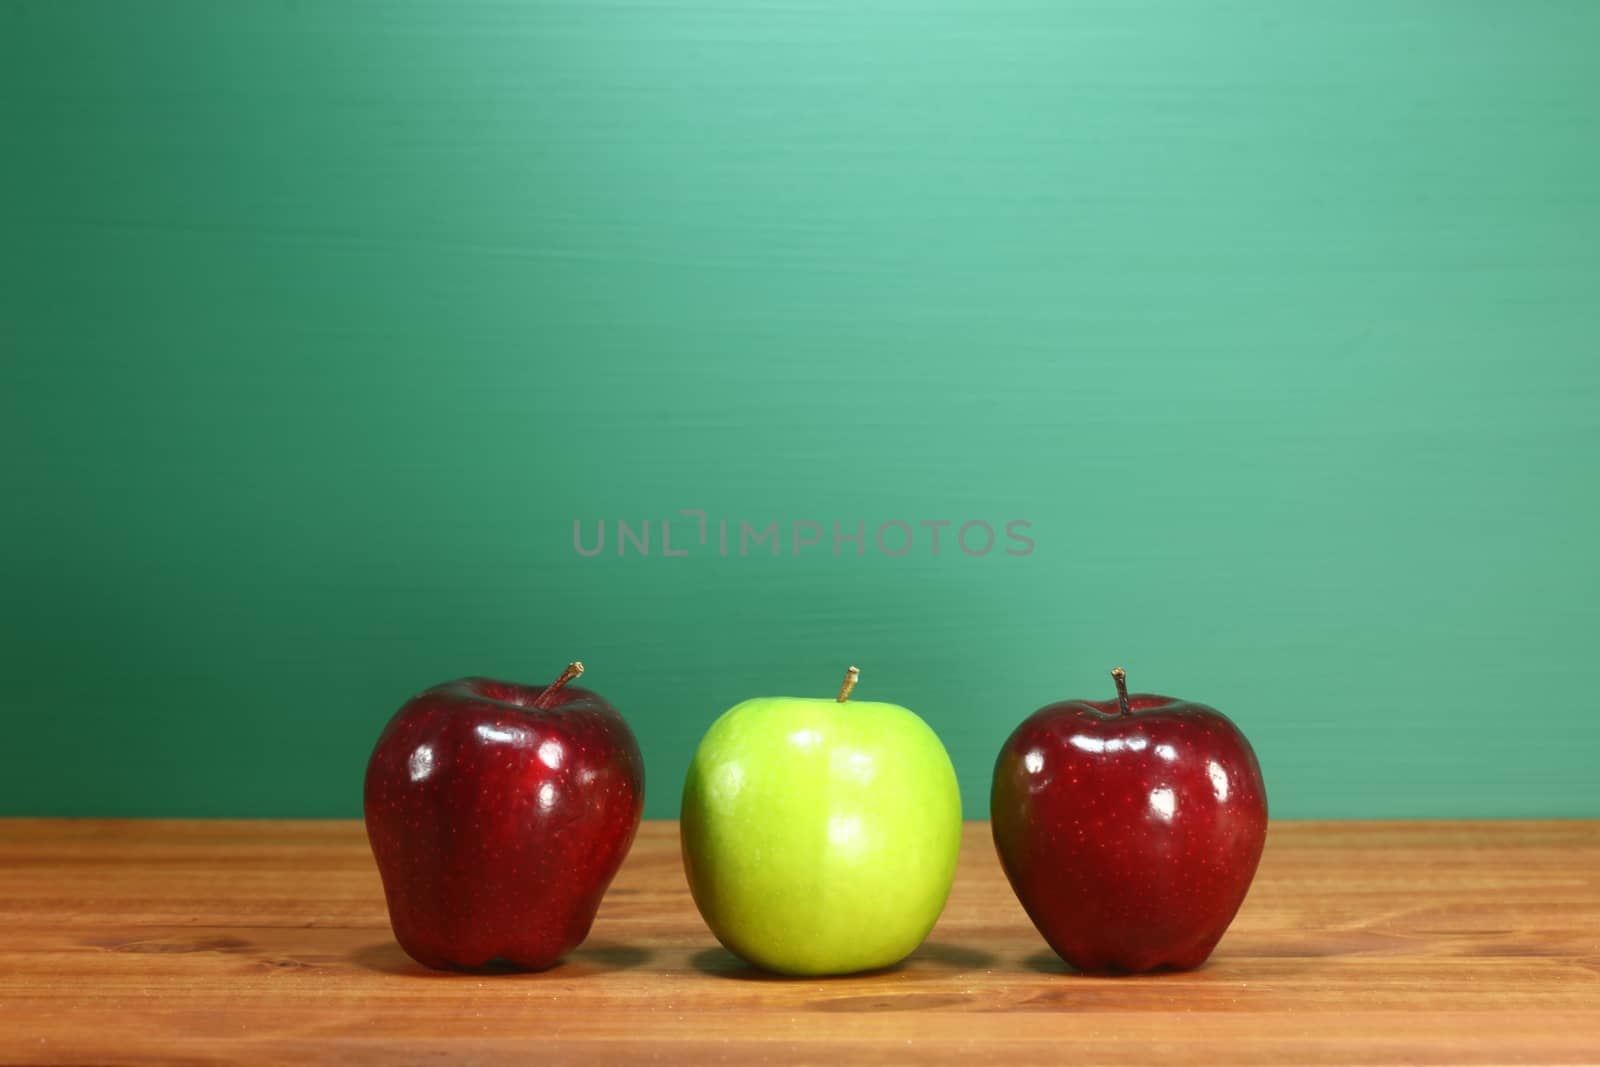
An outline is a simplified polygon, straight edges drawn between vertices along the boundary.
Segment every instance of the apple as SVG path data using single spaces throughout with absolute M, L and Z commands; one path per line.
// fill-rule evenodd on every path
M 1267 797 L 1256 757 L 1246 738 L 1230 720 L 1213 708 L 1150 694 L 1129 695 L 1121 668 L 1112 671 L 1118 693 L 1116 701 L 1065 701 L 1039 709 L 1012 733 L 997 758 L 991 796 L 992 833 L 1002 866 L 1023 907 L 1052 949 L 1077 970 L 1090 974 L 1195 969 L 1207 959 L 1242 904 L 1261 857 L 1267 828 Z
M 380 871 L 392 927 L 401 947 L 419 963 L 438 969 L 475 968 L 500 960 L 528 969 L 547 969 L 586 938 L 602 897 L 630 847 L 642 814 L 644 767 L 635 738 L 619 714 L 595 692 L 566 685 L 584 670 L 575 662 L 551 686 L 534 687 L 482 678 L 464 678 L 427 689 L 402 706 L 379 737 L 366 770 L 364 805 L 366 829 Z
M 730 951 L 759 968 L 789 975 L 842 974 L 889 967 L 910 954 L 924 940 L 942 911 L 952 884 L 961 837 L 961 808 L 956 774 L 935 731 L 914 713 L 895 704 L 847 701 L 860 673 L 851 666 L 836 699 L 756 698 L 731 707 L 710 727 L 695 753 L 684 788 L 681 828 L 683 860 L 694 901 L 715 936 Z

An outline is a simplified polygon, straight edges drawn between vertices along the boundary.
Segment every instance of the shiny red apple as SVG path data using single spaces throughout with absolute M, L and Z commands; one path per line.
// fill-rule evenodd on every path
M 1004 745 L 995 766 L 991 800 L 992 832 L 1002 865 L 1022 905 L 1049 945 L 1070 965 L 1085 973 L 1132 973 L 1196 968 L 1208 958 L 1242 904 L 1261 857 L 1267 828 L 1267 800 L 1256 756 L 1240 729 L 1215 709 L 1162 696 L 1127 693 L 1123 671 L 1116 669 L 1116 701 L 1066 701 L 1041 708 L 1019 726 Z
M 584 669 L 575 662 L 549 687 L 532 687 L 480 678 L 464 678 L 428 689 L 401 706 L 376 743 L 366 771 L 364 811 L 368 835 L 380 871 L 393 930 L 403 950 L 430 968 L 475 968 L 499 960 L 529 969 L 547 969 L 586 938 L 604 893 L 627 853 L 641 819 L 645 770 L 636 741 L 622 718 L 606 701 L 591 691 L 566 685 Z

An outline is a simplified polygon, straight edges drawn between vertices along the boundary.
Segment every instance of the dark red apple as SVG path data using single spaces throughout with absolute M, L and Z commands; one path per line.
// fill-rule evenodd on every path
M 1250 744 L 1234 724 L 1214 708 L 1149 694 L 1129 695 L 1121 668 L 1113 671 L 1119 695 L 1116 701 L 1068 701 L 1043 707 L 1021 724 L 1004 745 L 995 766 L 991 800 L 992 833 L 1003 867 L 1024 908 L 1049 945 L 1072 967 L 1087 973 L 1132 973 L 1196 968 L 1207 959 L 1242 904 L 1261 857 L 1267 828 L 1267 800 L 1258 764 Z
M 400 946 L 419 963 L 436 968 L 476 968 L 497 960 L 530 969 L 547 969 L 586 938 L 603 894 L 623 861 L 642 814 L 644 769 L 637 743 L 621 716 L 594 692 L 566 685 L 584 669 L 576 662 L 550 687 L 532 687 L 480 678 L 464 678 L 428 689 L 403 705 L 382 733 L 369 761 L 365 781 L 365 822 L 383 882 L 391 923 Z

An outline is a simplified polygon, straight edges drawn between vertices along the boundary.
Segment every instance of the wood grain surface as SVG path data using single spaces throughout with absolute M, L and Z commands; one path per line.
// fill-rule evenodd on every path
M 648 823 L 603 906 L 589 941 L 564 964 L 544 974 L 432 974 L 409 961 L 390 937 L 376 872 L 359 824 L 348 822 L 0 821 L 0 1060 L 6 1063 L 471 1062 L 875 1063 L 900 1060 L 1028 1063 L 1467 1064 L 1600 1062 L 1600 822 L 1277 823 L 1260 874 L 1238 920 L 1209 964 L 1194 974 L 1096 980 L 1069 973 L 1038 939 L 1004 882 L 983 824 L 969 824 L 956 887 L 934 935 L 905 965 L 884 973 L 828 980 L 781 980 L 754 973 L 717 946 L 692 907 L 680 868 L 674 823 Z

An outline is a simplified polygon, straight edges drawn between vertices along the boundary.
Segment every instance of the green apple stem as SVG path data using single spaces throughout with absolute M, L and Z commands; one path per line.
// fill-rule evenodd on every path
M 836 699 L 838 703 L 845 703 L 858 682 L 860 673 L 858 667 L 850 666 L 847 670 L 846 674 Z
M 1123 716 L 1131 715 L 1125 672 L 1121 667 L 1112 668 L 1111 675 L 1114 680 L 1118 694 L 1119 714 Z
M 574 661 L 569 663 L 560 676 L 544 690 L 540 694 L 534 703 L 539 704 L 547 697 L 559 690 L 570 682 L 582 675 L 585 668 L 581 661 Z

